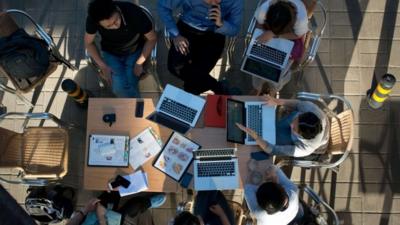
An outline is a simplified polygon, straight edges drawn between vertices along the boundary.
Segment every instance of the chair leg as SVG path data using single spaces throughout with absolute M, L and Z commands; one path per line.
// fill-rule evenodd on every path
M 18 91 L 1 83 L 0 84 L 0 90 L 2 90 L 6 92 L 8 92 L 12 94 L 14 94 L 22 101 L 27 105 L 31 108 L 30 109 L 34 108 L 34 105 Z

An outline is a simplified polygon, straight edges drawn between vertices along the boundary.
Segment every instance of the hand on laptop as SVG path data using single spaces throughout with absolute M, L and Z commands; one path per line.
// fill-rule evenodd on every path
M 276 106 L 281 105 L 281 104 L 280 100 L 273 97 L 269 95 L 264 95 L 264 100 L 266 103 L 268 105 L 272 106 Z
M 252 137 L 260 147 L 262 149 L 266 152 L 266 153 L 271 154 L 271 150 L 272 149 L 268 148 L 268 143 L 266 141 L 259 137 L 259 135 L 253 130 L 249 128 L 242 125 L 243 124 L 236 123 L 236 126 L 243 131 Z
M 256 38 L 256 41 L 260 43 L 265 43 L 269 41 L 270 40 L 275 37 L 275 34 L 273 32 L 269 30 L 270 31 L 266 31 L 261 34 L 261 35 Z

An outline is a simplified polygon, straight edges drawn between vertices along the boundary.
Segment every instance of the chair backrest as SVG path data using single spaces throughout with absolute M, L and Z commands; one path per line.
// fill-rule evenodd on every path
M 327 152 L 333 155 L 339 154 L 343 154 L 348 150 L 348 148 L 352 146 L 353 136 L 353 126 L 354 122 L 353 115 L 351 110 L 347 110 L 338 114 L 337 117 L 332 117 L 330 126 L 330 135 L 329 144 L 327 150 Z
M 21 157 L 22 153 L 22 139 L 23 141 L 22 135 L 13 131 L 0 127 L 0 167 L 3 168 L 21 168 L 22 166 L 22 161 Z

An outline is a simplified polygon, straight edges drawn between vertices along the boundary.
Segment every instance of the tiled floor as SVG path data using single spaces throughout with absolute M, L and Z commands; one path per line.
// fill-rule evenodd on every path
M 356 118 L 354 144 L 353 152 L 341 167 L 339 173 L 335 175 L 326 170 L 294 170 L 291 179 L 297 182 L 309 184 L 323 196 L 339 213 L 341 223 L 347 225 L 351 224 L 380 225 L 399 224 L 400 213 L 399 144 L 400 135 L 399 129 L 400 89 L 397 84 L 383 108 L 379 110 L 372 110 L 367 106 L 365 98 L 366 91 L 370 88 L 374 74 L 378 79 L 387 71 L 398 77 L 400 70 L 399 52 L 400 44 L 399 0 L 378 1 L 370 0 L 322 0 L 328 12 L 328 24 L 315 61 L 305 69 L 302 79 L 295 79 L 282 92 L 282 96 L 291 97 L 298 90 L 322 93 L 333 93 L 344 96 L 351 101 Z M 0 9 L 15 8 L 25 10 L 51 33 L 62 54 L 80 68 L 76 72 L 60 67 L 37 91 L 24 95 L 35 103 L 34 111 L 44 111 L 53 113 L 65 120 L 85 126 L 86 112 L 75 105 L 60 88 L 61 81 L 66 78 L 74 79 L 82 86 L 92 91 L 98 96 L 110 96 L 107 92 L 99 87 L 94 71 L 86 65 L 84 58 L 83 38 L 87 0 L 69 0 L 65 1 L 47 0 L 2 0 L 0 4 Z M 251 80 L 238 70 L 244 45 L 245 31 L 256 4 L 255 0 L 246 0 L 242 31 L 238 38 L 233 57 L 229 60 L 225 54 L 213 72 L 215 77 L 226 77 L 232 84 L 240 86 L 244 92 L 251 89 Z M 83 159 L 81 153 L 84 149 L 84 129 L 71 132 L 70 172 L 63 182 L 81 188 Z M 160 209 L 154 210 L 155 224 L 165 224 L 174 213 L 175 203 L 185 197 L 183 191 L 169 196 L 168 203 Z M 167 57 L 165 45 L 160 31 L 157 72 L 163 84 L 170 82 L 181 86 L 181 83 L 168 74 L 166 66 Z M 18 111 L 25 112 L 29 109 L 13 95 L 0 93 L 0 102 L 8 107 L 8 111 Z M 5 186 L 20 203 L 24 202 L 25 187 L 13 185 Z M 152 81 L 142 82 L 142 90 L 145 96 L 157 95 L 157 91 Z M 78 206 L 97 193 L 80 190 L 78 197 Z M 5 127 L 18 128 L 22 121 L 13 120 L 1 124 Z M 155 10 L 155 0 L 141 2 L 152 10 L 158 20 Z M 17 19 L 27 30 L 32 30 L 32 26 L 25 20 Z M 2 82 L 7 82 L 6 78 L 1 78 Z

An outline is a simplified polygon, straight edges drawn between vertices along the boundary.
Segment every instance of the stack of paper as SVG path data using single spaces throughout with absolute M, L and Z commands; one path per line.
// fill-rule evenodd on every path
M 119 188 L 119 193 L 121 197 L 137 193 L 148 189 L 148 183 L 147 174 L 141 171 L 140 171 L 135 172 L 135 173 L 123 176 L 123 177 L 129 181 L 130 181 L 130 185 L 126 188 L 125 188 L 121 186 Z

